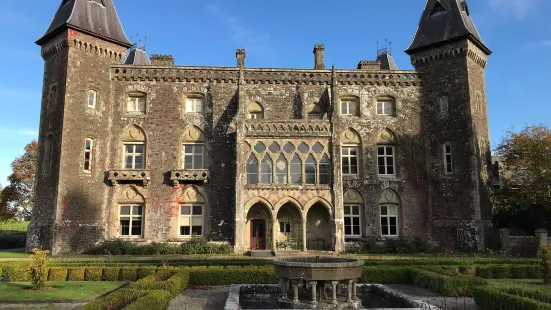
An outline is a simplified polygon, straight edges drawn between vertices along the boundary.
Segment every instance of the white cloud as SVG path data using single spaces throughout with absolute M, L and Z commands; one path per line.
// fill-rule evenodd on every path
M 244 25 L 241 20 L 225 11 L 219 6 L 214 4 L 206 5 L 206 9 L 221 19 L 225 23 L 227 24 L 231 33 L 231 37 L 233 42 L 238 45 L 237 48 L 243 48 L 254 51 L 256 53 L 263 53 L 269 51 L 269 43 L 270 39 L 268 33 L 258 32 L 254 31 Z
M 526 44 L 522 47 L 522 50 L 529 51 L 545 48 L 551 48 L 551 40 L 543 40 L 541 41 L 533 42 Z
M 508 17 L 512 17 L 518 20 L 524 20 L 536 7 L 538 3 L 543 0 L 491 0 L 490 4 L 495 10 Z

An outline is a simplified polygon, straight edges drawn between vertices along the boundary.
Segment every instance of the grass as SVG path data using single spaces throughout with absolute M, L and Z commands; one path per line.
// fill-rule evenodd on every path
M 14 282 L 0 283 L 0 302 L 27 301 L 64 301 L 87 300 L 92 300 L 121 286 L 124 282 L 68 282 L 47 282 L 46 286 L 55 288 L 55 290 L 39 291 L 27 290 L 30 284 L 27 282 Z
M 25 249 L 24 248 L 22 249 L 16 249 L 4 250 L 0 251 L 0 258 L 29 258 L 30 256 L 30 254 L 25 253 Z
M 5 222 L 0 222 L 0 231 L 5 231 L 9 230 L 16 231 L 27 231 L 29 223 L 29 221 L 3 221 Z
M 516 288 L 535 289 L 539 290 L 543 290 L 551 294 L 551 286 L 544 286 L 541 279 L 488 279 L 487 281 L 491 284 L 495 286 L 501 287 Z

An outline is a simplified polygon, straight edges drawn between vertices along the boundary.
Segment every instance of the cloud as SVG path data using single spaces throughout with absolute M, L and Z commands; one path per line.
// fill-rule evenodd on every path
M 508 17 L 512 17 L 518 20 L 524 20 L 536 7 L 538 3 L 543 0 L 491 0 L 490 3 L 493 9 Z
M 6 136 L 10 136 L 15 137 L 13 136 L 23 137 L 27 137 L 38 138 L 38 130 L 33 128 L 14 128 L 0 127 L 0 135 L 6 137 Z
M 206 5 L 206 9 L 221 19 L 221 21 L 228 25 L 231 35 L 232 40 L 239 48 L 243 48 L 254 51 L 256 53 L 262 53 L 269 52 L 270 38 L 267 33 L 254 31 L 244 25 L 240 19 L 223 10 L 220 6 L 214 4 Z
M 545 40 L 534 42 L 529 43 L 524 45 L 521 49 L 525 51 L 529 51 L 541 49 L 546 48 L 551 48 L 551 39 L 549 40 Z

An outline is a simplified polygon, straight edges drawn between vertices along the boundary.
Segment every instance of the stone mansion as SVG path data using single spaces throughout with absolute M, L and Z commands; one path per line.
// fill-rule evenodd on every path
M 38 160 L 33 215 L 27 239 L 28 248 L 40 246 L 56 253 L 82 252 L 104 240 L 123 239 L 138 243 L 157 242 L 184 242 L 197 235 L 233 245 L 237 253 L 252 250 L 285 251 L 344 251 L 346 243 L 364 237 L 418 237 L 434 240 L 446 247 L 482 247 L 492 213 L 489 198 L 490 153 L 484 70 L 490 53 L 474 25 L 466 0 L 428 0 L 412 42 L 405 52 L 410 55 L 415 71 L 398 70 L 390 49 L 379 50 L 376 60 L 360 60 L 357 69 L 325 68 L 323 45 L 314 45 L 314 68 L 305 69 L 249 68 L 245 65 L 246 50 L 236 50 L 236 67 L 178 66 L 171 55 L 147 55 L 143 48 L 128 41 L 112 0 L 63 0 L 49 28 L 37 42 L 45 62 L 40 124 Z

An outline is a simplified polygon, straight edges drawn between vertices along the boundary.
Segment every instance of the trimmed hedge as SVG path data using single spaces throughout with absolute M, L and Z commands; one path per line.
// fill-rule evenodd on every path
M 411 283 L 411 267 L 363 267 L 362 276 L 358 280 L 359 283 L 391 284 L 407 284 Z
M 258 267 L 254 266 L 246 267 L 232 267 L 234 266 L 225 268 L 221 267 L 190 267 L 189 269 L 191 273 L 190 284 L 193 285 L 220 285 L 243 284 L 277 284 L 279 279 L 275 274 L 274 267 Z
M 103 268 L 101 267 L 87 267 L 85 271 L 85 280 L 88 281 L 101 281 L 102 279 L 103 272 Z
M 48 281 L 66 281 L 68 272 L 67 268 L 59 267 L 53 267 L 49 269 L 48 277 Z
M 148 276 L 152 275 L 156 273 L 157 267 L 153 267 L 149 266 L 151 267 L 142 267 L 138 268 L 137 273 L 137 275 L 138 279 L 142 279 Z
M 85 277 L 85 269 L 83 268 L 69 268 L 68 271 L 67 276 L 67 280 L 70 281 L 84 281 Z
M 117 281 L 119 280 L 119 276 L 121 269 L 120 267 L 104 267 L 103 270 L 102 280 L 105 281 Z
M 474 292 L 474 298 L 477 305 L 486 310 L 500 310 L 504 309 L 511 310 L 551 310 L 551 304 L 538 301 L 527 297 L 511 294 L 507 291 L 501 290 L 494 288 L 477 288 Z
M 160 275 L 156 274 L 142 279 L 132 284 L 131 288 L 137 290 L 162 290 L 170 292 L 171 296 L 174 297 L 181 293 L 188 285 L 190 281 L 190 275 L 189 271 L 185 270 L 176 273 L 166 280 L 159 279 Z
M 17 266 L 15 265 L 11 265 L 9 266 L 5 266 L 3 269 L 3 274 L 8 278 L 10 282 L 27 282 L 31 281 L 31 277 L 30 273 L 27 269 L 27 266 L 21 265 Z
M 476 275 L 479 277 L 489 279 L 505 279 L 509 278 L 522 279 L 534 279 L 539 278 L 541 273 L 538 265 L 488 265 L 486 266 L 476 266 Z
M 119 276 L 119 280 L 126 281 L 132 281 L 132 282 L 137 280 L 137 272 L 138 268 L 134 267 L 128 267 L 124 268 L 121 268 L 120 274 Z
M 152 310 L 164 310 L 168 308 L 173 297 L 170 292 L 162 290 L 150 290 L 147 295 L 140 297 L 123 309 L 126 310 L 145 310 L 143 309 Z
M 479 287 L 486 286 L 487 282 L 483 279 L 470 276 L 448 276 L 429 271 L 423 271 L 419 269 L 411 269 L 411 274 L 414 284 L 419 287 L 428 289 L 442 294 L 446 296 L 455 297 L 472 296 L 475 288 Z
M 87 304 L 80 309 L 85 310 L 108 310 L 121 309 L 130 304 L 136 300 L 140 297 L 145 296 L 149 292 L 140 290 L 124 289 L 124 288 L 116 291 Z

